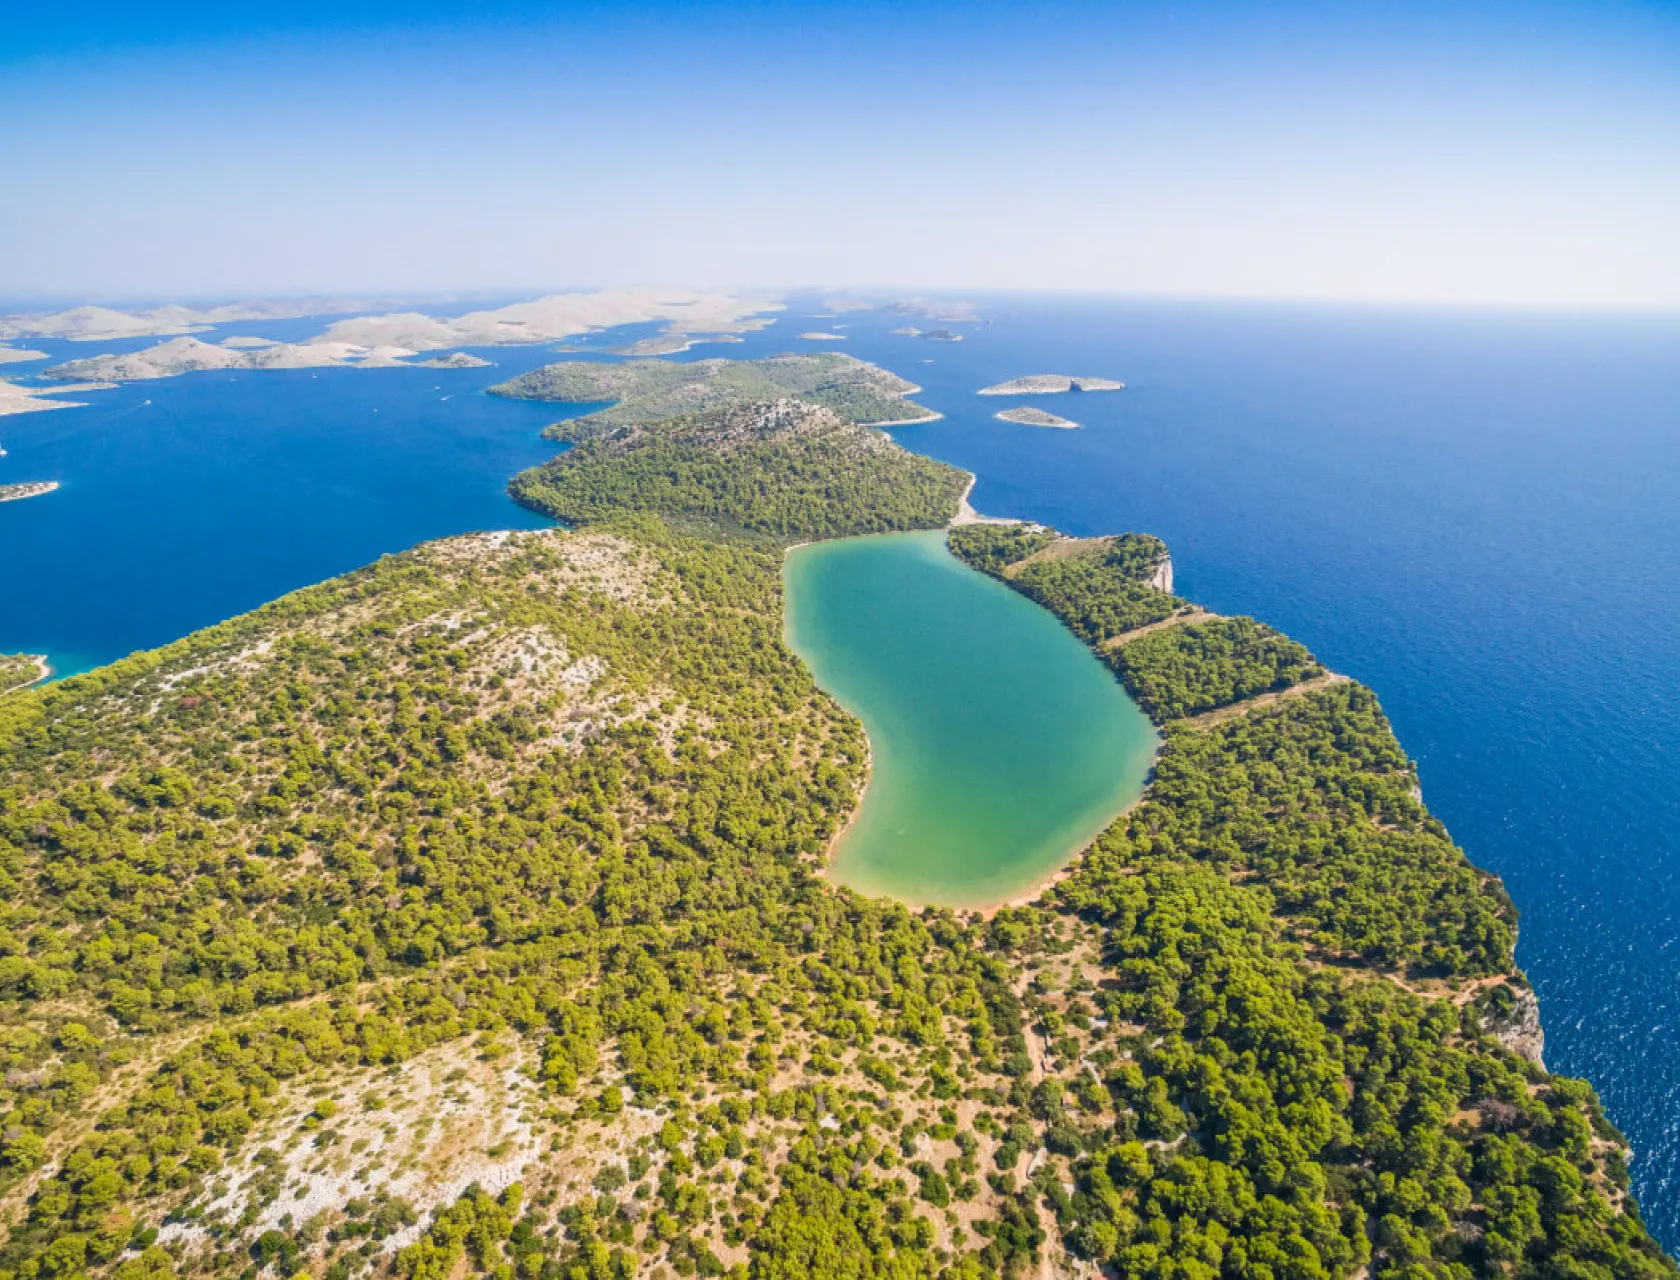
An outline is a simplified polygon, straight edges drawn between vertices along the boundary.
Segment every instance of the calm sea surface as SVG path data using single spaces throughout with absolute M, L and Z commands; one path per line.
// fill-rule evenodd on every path
M 1157 739 L 1148 719 L 1089 650 L 1048 613 L 1009 588 L 965 566 L 947 552 L 944 533 L 916 533 L 839 540 L 799 548 L 788 556 L 788 638 L 822 684 L 863 721 L 871 743 L 872 771 L 862 807 L 838 846 L 832 875 L 862 892 L 957 907 L 993 904 L 1018 895 L 1068 860 L 1142 792 Z
M 1680 319 L 1601 318 L 993 297 L 955 345 L 892 334 L 892 328 L 939 322 L 865 312 L 811 320 L 820 307 L 795 303 L 779 322 L 740 345 L 699 347 L 682 358 L 821 348 L 794 335 L 821 328 L 847 337 L 832 344 L 909 376 L 946 420 L 895 431 L 903 444 L 976 471 L 979 509 L 1043 520 L 1078 535 L 1144 529 L 1169 540 L 1182 593 L 1219 611 L 1254 613 L 1311 645 L 1327 663 L 1374 686 L 1421 769 L 1426 798 L 1475 861 L 1502 874 L 1524 914 L 1519 957 L 1539 988 L 1552 1068 L 1590 1078 L 1637 1149 L 1632 1173 L 1647 1217 L 1666 1246 L 1680 1248 Z M 150 646 L 429 536 L 532 522 L 502 496 L 508 474 L 553 452 L 535 433 L 556 411 L 478 395 L 491 382 L 554 357 L 542 348 L 490 351 L 499 369 L 195 375 L 88 396 L 95 407 L 0 420 L 0 480 L 61 479 L 59 494 L 0 506 L 0 650 L 47 650 L 70 669 Z M 1004 402 L 972 394 L 984 384 L 1038 371 L 1120 377 L 1127 391 L 1031 399 L 1085 425 L 1072 433 L 1013 426 L 991 419 Z M 86 344 L 34 344 L 61 353 L 90 354 Z

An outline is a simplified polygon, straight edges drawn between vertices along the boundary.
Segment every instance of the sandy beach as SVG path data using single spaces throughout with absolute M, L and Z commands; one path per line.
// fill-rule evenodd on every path
M 983 516 L 974 509 L 970 502 L 970 496 L 976 483 L 976 477 L 969 472 L 969 481 L 959 501 L 959 511 L 950 522 L 948 527 L 982 524 L 1010 525 L 1024 523 L 1015 519 Z

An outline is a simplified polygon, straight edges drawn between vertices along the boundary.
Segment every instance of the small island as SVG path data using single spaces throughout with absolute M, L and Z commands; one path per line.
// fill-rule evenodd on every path
M 648 338 L 644 338 L 624 346 L 608 348 L 609 354 L 628 356 L 652 356 L 682 353 L 701 343 L 740 343 L 745 340 L 737 334 L 727 333 L 709 333 L 695 334 L 676 331 L 670 331 Z M 570 346 L 555 347 L 559 351 L 578 351 L 586 348 Z
M 48 353 L 34 350 L 5 346 L 0 346 L 0 364 L 27 362 L 49 358 Z
M 845 340 L 845 335 L 828 332 L 815 331 L 801 333 L 799 337 L 804 340 L 829 342 Z
M 470 369 L 490 367 L 493 362 L 465 352 L 456 352 L 449 355 L 416 362 L 414 367 L 440 369 Z
M 1044 428 L 1065 429 L 1078 429 L 1081 424 L 1034 407 L 1024 406 L 1000 411 L 993 416 L 1000 420 L 1017 424 Z
M 57 490 L 60 486 L 55 480 L 46 482 L 26 482 L 0 485 L 0 503 L 16 501 L 43 495 Z
M 947 328 L 923 330 L 915 326 L 903 326 L 892 330 L 893 334 L 931 341 L 953 343 L 963 341 L 963 335 Z
M 1096 377 L 1047 374 L 1035 374 L 1014 379 L 981 389 L 977 394 L 986 395 L 1058 394 L 1073 391 L 1088 392 L 1121 390 L 1126 386 L 1123 382 Z

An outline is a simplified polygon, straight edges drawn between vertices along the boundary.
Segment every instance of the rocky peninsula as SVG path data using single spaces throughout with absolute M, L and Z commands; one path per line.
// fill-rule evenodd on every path
M 50 493 L 61 487 L 57 481 L 48 482 L 26 482 L 0 485 L 0 503 L 26 499 Z
M 60 386 L 24 386 L 0 377 L 0 417 L 32 412 L 83 406 L 83 402 L 60 400 L 47 397 L 86 391 L 109 390 L 115 385 L 111 382 L 94 382 Z

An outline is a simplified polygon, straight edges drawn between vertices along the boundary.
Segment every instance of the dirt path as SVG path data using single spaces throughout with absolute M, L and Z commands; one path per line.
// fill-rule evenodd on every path
M 1164 629 L 1185 625 L 1202 623 L 1218 619 L 1221 615 L 1198 608 L 1141 626 L 1105 641 L 1100 647 L 1110 651 L 1121 648 L 1144 635 Z
M 1175 722 L 1199 728 L 1208 728 L 1224 721 L 1279 702 L 1340 684 L 1352 682 L 1350 677 L 1334 672 L 1326 673 L 1283 690 L 1265 693 L 1194 716 L 1185 717 Z
M 1060 537 L 1049 545 L 1005 567 L 1002 574 L 1006 578 L 1014 579 L 1025 567 L 1036 563 L 1074 558 L 1098 553 L 1115 542 L 1117 537 L 1110 535 L 1092 538 Z
M 1327 959 L 1309 954 L 1303 961 L 1309 968 L 1344 973 L 1351 977 L 1372 977 L 1382 979 L 1414 996 L 1427 1000 L 1449 1000 L 1455 1007 L 1463 1008 L 1484 991 L 1508 981 L 1513 975 L 1498 973 L 1456 982 L 1446 979 L 1432 979 L 1424 983 L 1415 982 L 1396 970 L 1373 967 L 1352 957 Z

